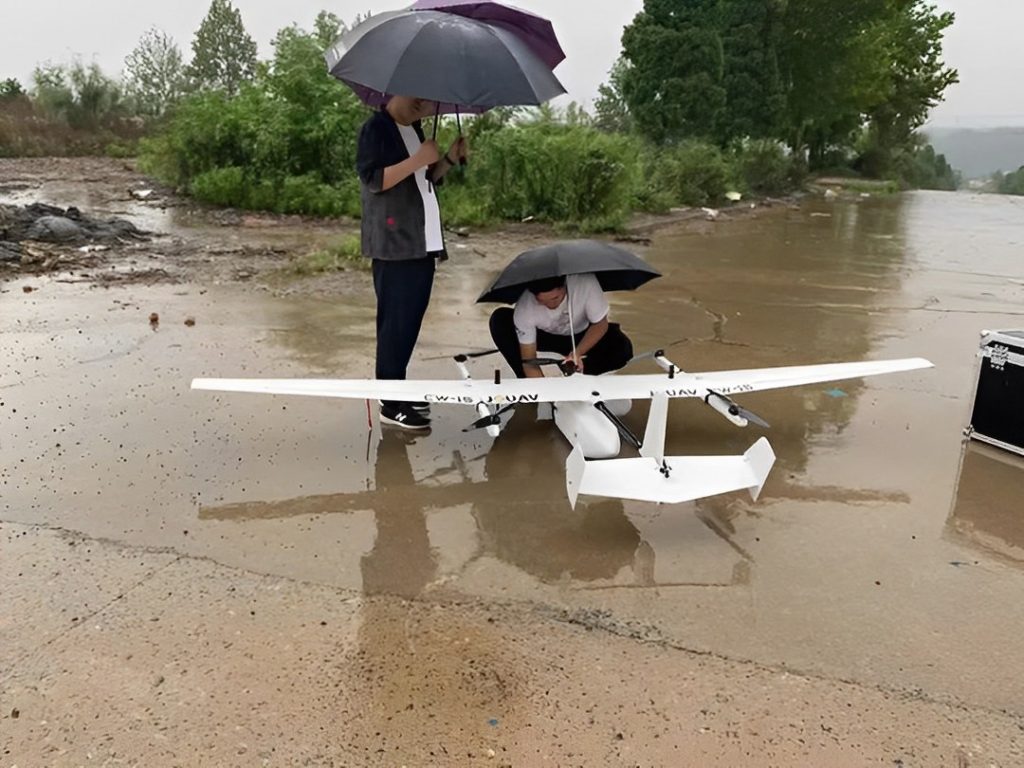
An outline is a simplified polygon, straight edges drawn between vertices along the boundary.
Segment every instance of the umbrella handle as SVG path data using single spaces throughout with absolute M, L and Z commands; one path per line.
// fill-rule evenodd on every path
M 433 124 L 432 140 L 436 140 L 439 118 L 440 102 L 435 102 L 435 114 Z M 427 175 L 428 188 L 432 195 L 434 191 L 434 185 L 428 174 Z
M 462 135 L 460 112 L 456 105 L 456 117 L 458 135 L 461 139 Z M 459 158 L 459 164 L 461 168 L 467 165 L 467 160 L 464 156 Z

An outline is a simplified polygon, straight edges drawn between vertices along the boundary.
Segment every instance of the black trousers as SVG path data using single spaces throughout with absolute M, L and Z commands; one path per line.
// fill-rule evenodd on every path
M 632 343 L 617 323 L 610 323 L 607 332 L 586 355 L 584 361 L 584 373 L 596 375 L 622 368 L 633 356 Z M 512 307 L 502 307 L 493 312 L 489 322 L 492 339 L 519 379 L 525 377 L 520 351 L 520 344 L 514 324 Z M 552 334 L 537 330 L 537 349 L 541 352 L 555 352 L 565 356 L 572 352 L 572 339 L 567 335 Z M 580 342 L 585 334 L 586 329 L 575 334 L 576 344 Z
M 376 330 L 377 334 L 376 357 L 376 379 L 404 380 L 430 299 L 435 269 L 435 258 L 429 256 L 425 258 L 395 261 L 372 259 L 374 287 L 377 299 Z M 391 406 L 395 401 L 385 401 Z

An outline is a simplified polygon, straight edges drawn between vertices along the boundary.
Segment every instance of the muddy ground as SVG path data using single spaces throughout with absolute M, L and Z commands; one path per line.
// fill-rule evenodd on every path
M 635 222 L 631 244 L 665 275 L 636 293 L 613 296 L 613 311 L 641 350 L 662 346 L 686 370 L 733 368 L 922 355 L 937 363 L 932 371 L 749 396 L 744 403 L 770 420 L 777 463 L 758 503 L 739 493 L 672 507 L 590 498 L 571 509 L 564 496 L 564 442 L 523 411 L 497 440 L 461 429 L 471 420 L 462 410 L 436 408 L 432 433 L 413 437 L 368 426 L 362 404 L 192 393 L 187 384 L 195 376 L 368 376 L 373 366 L 373 296 L 365 269 L 302 276 L 295 265 L 355 230 L 354 224 L 201 209 L 152 184 L 122 160 L 0 161 L 0 204 L 74 206 L 91 215 L 126 218 L 153 236 L 93 252 L 61 247 L 0 277 L 0 766 L 156 765 L 1013 766 L 1024 764 L 1024 691 L 1015 672 L 1023 667 L 1024 466 L 1016 457 L 960 439 L 970 414 L 980 328 L 1021 326 L 1024 291 L 1019 265 L 1024 219 L 1015 200 L 925 193 L 881 200 L 812 198 L 725 212 L 712 222 L 699 210 Z M 448 355 L 484 346 L 487 308 L 472 302 L 489 278 L 517 252 L 559 236 L 547 228 L 526 225 L 448 238 L 453 258 L 440 270 L 412 375 L 452 376 Z M 758 437 L 688 403 L 671 413 L 669 449 L 674 453 L 740 453 Z M 628 420 L 642 430 L 646 408 L 640 405 Z

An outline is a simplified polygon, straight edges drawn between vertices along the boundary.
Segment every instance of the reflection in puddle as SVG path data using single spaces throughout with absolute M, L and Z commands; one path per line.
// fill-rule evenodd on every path
M 668 508 L 632 503 L 629 513 L 620 499 L 594 499 L 571 508 L 566 499 L 562 466 L 566 454 L 546 423 L 537 423 L 526 409 L 512 420 L 484 458 L 467 463 L 458 451 L 452 451 L 450 465 L 439 467 L 435 459 L 417 473 L 410 458 L 410 449 L 427 437 L 386 429 L 377 441 L 372 488 L 357 492 L 314 495 L 272 502 L 249 502 L 200 507 L 199 519 L 237 522 L 373 511 L 376 533 L 372 549 L 361 556 L 362 590 L 368 594 L 392 594 L 413 598 L 442 577 L 449 579 L 479 560 L 491 557 L 544 583 L 592 589 L 680 586 L 727 586 L 747 582 L 752 557 L 732 541 L 727 527 L 715 513 L 692 514 L 693 505 Z M 707 563 L 711 578 L 703 580 L 686 551 L 690 546 L 713 551 L 715 564 Z M 478 479 L 480 468 L 469 465 L 481 463 L 485 479 Z M 695 534 L 693 526 L 703 527 L 704 534 Z M 659 557 L 659 546 L 669 548 Z
M 1024 458 L 1000 449 L 970 441 L 965 444 L 962 454 L 958 482 L 945 532 L 954 540 L 966 544 L 975 549 L 1018 565 L 1024 565 Z

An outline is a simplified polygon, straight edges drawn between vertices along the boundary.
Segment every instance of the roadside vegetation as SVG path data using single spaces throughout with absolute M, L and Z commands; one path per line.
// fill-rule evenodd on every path
M 443 189 L 445 218 L 450 225 L 484 225 L 504 220 L 539 220 L 582 231 L 616 230 L 636 211 L 663 212 L 677 206 L 713 206 L 736 194 L 762 196 L 783 195 L 816 175 L 885 180 L 897 188 L 956 188 L 956 173 L 916 132 L 957 74 L 942 62 L 942 38 L 954 17 L 917 0 L 646 0 L 644 9 L 624 31 L 622 52 L 590 114 L 579 108 L 499 109 L 462 121 L 473 153 L 470 168 L 453 170 Z M 334 14 L 320 13 L 308 31 L 292 25 L 277 33 L 270 60 L 258 61 L 255 46 L 231 0 L 214 0 L 191 44 L 191 60 L 187 64 L 175 42 L 158 30 L 149 30 L 126 60 L 122 81 L 107 78 L 95 65 L 45 65 L 37 70 L 29 90 L 12 80 L 0 82 L 0 155 L 82 154 L 138 155 L 143 169 L 197 199 L 214 205 L 323 216 L 359 216 L 359 191 L 353 168 L 358 130 L 368 113 L 347 87 L 326 75 L 321 53 L 346 27 Z M 442 146 L 455 137 L 455 120 L 442 119 L 437 131 Z
M 995 190 L 1001 194 L 1024 196 L 1024 165 L 1016 171 L 1011 173 L 1005 174 L 998 173 L 993 177 L 992 184 Z
M 306 255 L 295 262 L 292 268 L 297 274 L 308 275 L 334 271 L 370 270 L 370 261 L 362 257 L 360 237 L 349 235 L 321 249 Z

